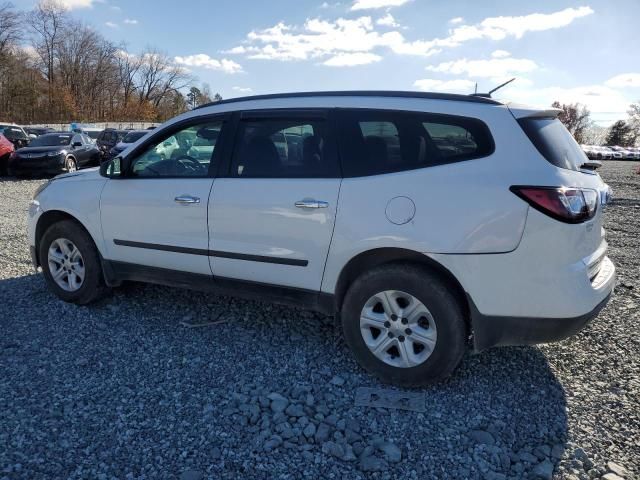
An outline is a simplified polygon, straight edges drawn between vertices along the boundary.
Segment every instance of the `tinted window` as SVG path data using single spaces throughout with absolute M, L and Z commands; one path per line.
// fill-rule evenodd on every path
M 559 120 L 550 118 L 525 118 L 518 121 L 521 126 L 531 141 L 542 155 L 551 163 L 556 166 L 561 168 L 573 170 L 578 170 L 587 159 L 585 154 L 569 132 Z
M 208 177 L 209 168 L 213 158 L 216 144 L 223 125 L 222 121 L 203 123 L 187 127 L 162 138 L 148 147 L 145 152 L 133 160 L 132 171 L 132 176 L 145 178 L 154 177 Z
M 34 139 L 30 142 L 29 146 L 33 147 L 48 146 L 65 146 L 71 144 L 72 134 L 45 134 Z
M 232 164 L 232 175 L 247 178 L 281 178 L 298 177 L 327 178 L 339 176 L 336 158 L 329 145 L 327 121 L 320 119 L 308 119 L 265 119 L 241 121 Z
M 404 112 L 359 110 L 341 112 L 339 122 L 340 147 L 344 174 L 348 177 L 372 175 L 421 168 L 486 156 L 492 154 L 494 147 L 493 140 L 487 126 L 477 119 L 447 115 Z
M 6 138 L 14 140 L 23 140 L 28 138 L 24 131 L 20 128 L 11 126 L 4 126 L 0 131 Z
M 89 138 L 93 139 L 97 139 L 99 135 L 100 132 L 98 131 L 90 131 L 86 133 Z
M 146 131 L 142 132 L 130 132 L 126 134 L 122 140 L 123 143 L 133 143 L 148 133 L 149 132 Z

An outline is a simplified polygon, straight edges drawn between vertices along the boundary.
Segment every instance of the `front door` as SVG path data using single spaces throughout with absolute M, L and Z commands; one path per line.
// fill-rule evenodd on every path
M 208 257 L 209 234 L 207 227 L 207 208 L 218 155 L 215 147 L 223 126 L 223 119 L 213 119 L 196 121 L 156 133 L 146 142 L 132 152 L 129 170 L 124 178 L 111 179 L 106 183 L 101 196 L 101 218 L 107 258 L 109 260 L 186 272 L 211 275 Z M 177 146 L 167 158 L 164 146 L 168 141 Z
M 228 278 L 319 291 L 334 224 L 340 184 L 340 176 L 335 146 L 325 112 L 274 111 L 245 112 L 241 116 L 229 171 L 226 176 L 215 180 L 209 206 L 210 260 L 215 279 Z

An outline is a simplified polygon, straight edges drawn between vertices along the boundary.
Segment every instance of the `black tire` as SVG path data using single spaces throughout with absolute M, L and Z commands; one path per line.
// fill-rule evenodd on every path
M 358 363 L 366 370 L 384 382 L 401 386 L 421 386 L 435 383 L 449 376 L 459 364 L 466 350 L 466 326 L 463 311 L 455 295 L 439 277 L 428 269 L 419 265 L 398 263 L 377 267 L 363 274 L 352 283 L 346 294 L 341 311 L 342 324 L 346 342 L 352 351 Z M 360 316 L 365 303 L 373 296 L 386 290 L 398 290 L 414 296 L 431 312 L 437 328 L 437 341 L 432 353 L 424 362 L 414 367 L 404 368 L 392 366 L 377 358 L 367 347 L 360 330 Z
M 83 227 L 71 220 L 63 220 L 50 226 L 41 238 L 39 246 L 39 258 L 48 288 L 61 299 L 67 302 L 83 305 L 93 302 L 105 296 L 109 291 L 105 284 L 99 254 L 93 240 Z M 65 238 L 73 242 L 80 252 L 84 261 L 85 275 L 84 280 L 80 288 L 74 292 L 67 291 L 56 284 L 52 277 L 47 259 L 51 243 L 60 238 Z

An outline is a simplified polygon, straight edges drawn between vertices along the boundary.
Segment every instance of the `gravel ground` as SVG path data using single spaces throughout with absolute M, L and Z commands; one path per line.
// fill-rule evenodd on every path
M 567 341 L 546 346 L 502 348 L 467 356 L 454 376 L 443 384 L 417 391 L 426 396 L 426 412 L 354 406 L 357 387 L 386 388 L 362 372 L 349 354 L 331 318 L 297 309 L 140 284 L 129 285 L 95 306 L 78 307 L 62 303 L 46 290 L 43 278 L 31 269 L 25 232 L 27 202 L 40 181 L 0 180 L 0 444 L 0 479 L 75 478 L 109 479 L 298 478 L 459 478 L 482 479 L 527 478 L 640 478 L 640 338 L 637 334 L 640 296 L 640 175 L 634 174 L 639 162 L 606 162 L 601 174 L 613 188 L 616 199 L 606 213 L 610 253 L 620 272 L 614 300 L 585 331 Z M 188 328 L 180 322 L 216 321 L 221 323 L 199 328 Z

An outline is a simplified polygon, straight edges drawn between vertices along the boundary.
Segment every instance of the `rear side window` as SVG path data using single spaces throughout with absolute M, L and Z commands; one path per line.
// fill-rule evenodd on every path
M 327 121 L 323 119 L 279 118 L 241 120 L 231 168 L 231 175 L 246 178 L 330 178 L 339 176 L 338 164 L 329 138 Z
M 356 177 L 416 169 L 488 156 L 493 153 L 494 143 L 487 126 L 479 120 L 465 117 L 407 112 L 360 110 L 341 111 L 339 121 L 340 149 L 343 169 L 345 177 Z
M 518 120 L 518 122 L 530 140 L 547 161 L 556 166 L 564 169 L 575 170 L 579 170 L 587 159 L 585 154 L 569 132 L 559 120 L 555 118 L 526 118 Z

